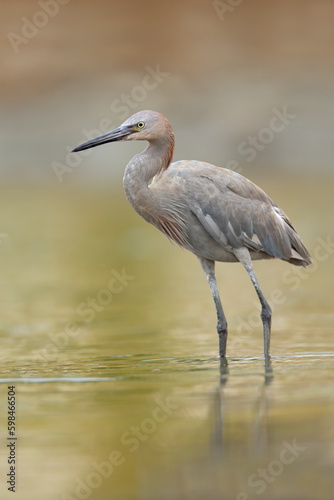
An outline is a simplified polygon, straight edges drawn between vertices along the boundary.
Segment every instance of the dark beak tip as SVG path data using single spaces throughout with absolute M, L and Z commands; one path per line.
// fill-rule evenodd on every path
M 122 140 L 126 140 L 128 135 L 132 132 L 131 127 L 119 127 L 119 128 L 105 134 L 97 137 L 75 147 L 71 152 L 72 153 L 80 152 L 80 151 L 88 149 L 110 142 L 114 142 Z

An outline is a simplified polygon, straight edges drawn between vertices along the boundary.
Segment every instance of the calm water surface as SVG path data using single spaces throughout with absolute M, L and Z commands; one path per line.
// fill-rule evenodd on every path
M 258 302 L 242 266 L 222 264 L 218 266 L 218 281 L 230 328 L 228 347 L 228 367 L 219 367 L 214 308 L 204 275 L 194 257 L 170 245 L 159 233 L 134 214 L 122 194 L 78 192 L 62 186 L 53 191 L 8 190 L 1 200 L 1 324 L 0 398 L 1 402 L 1 498 L 13 498 L 5 483 L 8 466 L 6 407 L 8 385 L 15 385 L 17 421 L 17 499 L 190 499 L 334 499 L 334 423 L 333 250 L 330 245 L 333 207 L 328 207 L 332 189 L 325 179 L 315 192 L 315 179 L 305 180 L 302 186 L 303 199 L 298 202 L 292 196 L 294 186 L 266 179 L 261 184 L 288 213 L 316 260 L 312 271 L 299 270 L 280 262 L 256 263 L 256 272 L 274 311 L 272 342 L 272 373 L 265 372 Z

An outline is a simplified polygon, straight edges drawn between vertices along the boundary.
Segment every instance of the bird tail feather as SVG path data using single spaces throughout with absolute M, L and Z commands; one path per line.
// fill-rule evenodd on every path
M 311 256 L 303 243 L 291 225 L 286 225 L 286 229 L 291 245 L 291 254 L 290 258 L 286 259 L 289 263 L 299 266 L 307 267 L 308 265 L 312 264 L 312 260 Z

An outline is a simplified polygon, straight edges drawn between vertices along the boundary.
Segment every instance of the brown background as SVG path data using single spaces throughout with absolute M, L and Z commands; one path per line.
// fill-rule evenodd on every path
M 125 118 L 110 109 L 111 103 L 143 83 L 147 66 L 154 68 L 158 65 L 168 76 L 127 114 L 143 109 L 155 109 L 165 114 L 174 126 L 177 142 L 175 158 L 201 159 L 223 166 L 234 159 L 247 168 L 258 166 L 271 172 L 277 169 L 297 169 L 301 172 L 332 170 L 333 150 L 334 100 L 333 91 L 334 4 L 329 0 L 285 0 L 278 2 L 260 0 L 244 1 L 224 12 L 217 1 L 154 2 L 70 0 L 66 5 L 44 2 L 52 15 L 41 14 L 43 2 L 7 0 L 2 3 L 1 37 L 0 54 L 2 63 L 1 80 L 1 120 L 2 182 L 25 181 L 58 183 L 52 167 L 54 161 L 64 163 L 68 148 L 84 140 L 83 129 L 91 130 L 98 127 L 101 119 L 108 118 L 115 127 Z M 72 175 L 63 176 L 67 183 L 94 182 L 98 185 L 112 177 L 117 167 L 122 170 L 132 154 L 138 151 L 138 145 L 105 147 L 81 163 Z M 268 125 L 274 109 L 285 107 L 297 117 L 258 154 L 255 161 L 248 163 L 238 152 L 238 144 Z M 10 37 L 26 33 L 28 21 L 42 24 L 31 38 L 19 44 L 15 53 Z

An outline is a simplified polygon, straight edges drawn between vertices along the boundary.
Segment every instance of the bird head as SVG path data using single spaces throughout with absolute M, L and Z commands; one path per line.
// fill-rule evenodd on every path
M 109 142 L 135 140 L 143 140 L 152 141 L 165 138 L 167 136 L 174 136 L 170 125 L 167 119 L 161 114 L 157 112 L 148 110 L 138 112 L 131 116 L 117 128 L 98 137 L 81 144 L 72 150 L 72 152 L 76 152 L 98 146 Z

